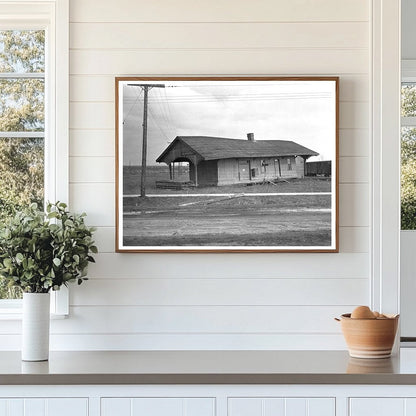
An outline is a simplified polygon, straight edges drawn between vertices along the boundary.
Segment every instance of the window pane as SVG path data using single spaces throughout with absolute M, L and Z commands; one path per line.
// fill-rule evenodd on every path
M 40 73 L 45 72 L 45 30 L 38 31 L 28 30 L 23 31 L 13 30 L 0 30 L 0 72 L 7 73 L 11 72 L 24 73 Z
M 412 230 L 416 229 L 416 127 L 402 127 L 401 132 L 401 230 Z
M 7 218 L 11 216 L 15 210 L 27 205 L 32 202 L 36 202 L 41 206 L 43 205 L 44 191 L 44 140 L 41 138 L 0 138 L 0 224 Z M 15 299 L 21 297 L 21 291 L 16 288 L 9 288 L 4 281 L 0 278 L 0 299 L 8 298 Z
M 414 127 L 401 127 L 401 156 L 402 164 L 407 162 L 410 160 L 416 160 L 416 126 Z
M 43 206 L 44 190 L 44 140 L 41 138 L 0 138 L 0 215 L 3 219 L 12 213 L 11 208 L 21 207 L 35 201 L 39 206 Z
M 0 132 L 17 131 L 44 131 L 44 80 L 38 79 L 15 79 L 0 79 Z

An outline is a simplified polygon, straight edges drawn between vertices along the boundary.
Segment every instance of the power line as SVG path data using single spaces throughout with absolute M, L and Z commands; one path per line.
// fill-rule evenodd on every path
M 138 102 L 138 101 L 142 94 L 143 90 L 140 90 L 140 91 L 136 98 L 135 99 L 134 103 L 131 106 L 127 114 L 124 118 L 123 120 L 123 124 L 124 124 L 131 112 L 134 107 Z M 129 99 L 125 100 L 123 101 L 129 101 Z
M 148 93 L 150 89 L 155 88 L 165 88 L 165 84 L 127 84 L 128 86 L 141 87 L 144 93 L 144 101 L 143 106 L 144 110 L 143 115 L 143 130 L 142 153 L 141 178 L 141 197 L 145 197 L 146 193 L 146 182 L 147 148 L 147 121 L 148 99 Z

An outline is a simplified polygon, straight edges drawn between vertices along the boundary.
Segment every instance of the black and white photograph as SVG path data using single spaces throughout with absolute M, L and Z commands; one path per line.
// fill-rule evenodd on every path
M 242 252 L 307 251 L 338 252 L 338 77 L 259 77 L 163 78 L 123 77 L 116 78 L 117 202 L 116 228 L 117 252 L 175 251 Z

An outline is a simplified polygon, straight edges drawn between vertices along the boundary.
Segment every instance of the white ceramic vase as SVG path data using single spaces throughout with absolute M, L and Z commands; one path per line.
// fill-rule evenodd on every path
M 23 293 L 23 310 L 22 333 L 22 361 L 44 361 L 48 360 L 49 354 L 49 339 L 50 317 L 50 293 Z

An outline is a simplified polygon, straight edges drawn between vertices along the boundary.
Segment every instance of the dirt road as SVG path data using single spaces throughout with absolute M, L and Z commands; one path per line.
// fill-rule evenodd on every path
M 262 202 L 259 206 L 249 199 L 243 198 L 211 204 L 186 204 L 180 207 L 164 202 L 162 206 L 156 207 L 154 201 L 124 215 L 124 245 L 129 246 L 286 246 L 331 246 L 331 221 L 330 196 L 320 198 L 308 207 L 304 197 L 298 199 L 303 203 L 286 205 L 278 202 L 275 198 L 268 197 L 270 204 Z

